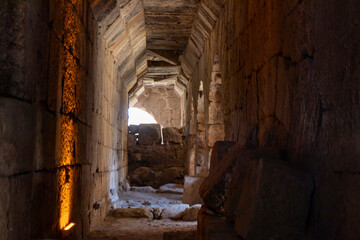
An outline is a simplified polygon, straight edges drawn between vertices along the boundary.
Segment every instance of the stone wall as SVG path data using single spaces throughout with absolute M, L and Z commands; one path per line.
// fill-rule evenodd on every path
M 161 144 L 161 134 L 160 125 L 156 124 L 140 124 L 139 126 L 135 125 L 131 125 L 129 128 L 128 145 L 128 173 L 131 184 L 143 186 L 148 185 L 157 188 L 168 183 L 183 183 L 185 172 L 185 158 L 184 137 L 184 133 L 181 129 L 175 128 L 163 128 L 162 131 L 163 140 L 164 144 Z
M 315 178 L 316 187 L 312 202 L 312 207 L 306 233 L 309 239 L 352 239 L 359 234 L 359 221 L 355 220 L 360 213 L 359 201 L 360 197 L 355 187 L 360 184 L 359 166 L 360 142 L 359 71 L 357 67 L 360 60 L 359 53 L 360 49 L 359 16 L 360 5 L 358 1 L 345 1 L 340 5 L 335 1 L 268 1 L 232 0 L 224 2 L 224 9 L 217 20 L 211 33 L 198 31 L 195 35 L 208 37 L 202 44 L 196 43 L 201 54 L 184 55 L 186 60 L 196 70 L 191 74 L 193 90 L 197 88 L 199 81 L 204 81 L 205 94 L 210 82 L 211 64 L 215 56 L 219 56 L 222 75 L 224 117 L 226 140 L 245 142 L 247 146 L 258 147 L 275 146 L 285 150 L 285 160 L 291 162 L 311 171 Z M 196 92 L 191 95 L 196 98 Z
M 69 234 L 75 239 L 85 238 L 89 230 L 104 217 L 111 201 L 116 201 L 119 183 L 124 179 L 127 171 L 127 93 L 136 81 L 137 75 L 146 70 L 146 58 L 144 58 L 145 34 L 136 34 L 135 30 L 144 29 L 144 16 L 141 1 L 132 1 L 126 4 L 113 1 L 96 1 L 76 0 L 77 1 L 2 1 L 0 9 L 0 28 L 3 33 L 1 37 L 0 122 L 0 239 L 61 238 L 63 227 L 71 221 L 76 224 Z M 100 208 L 92 208 L 96 202 Z

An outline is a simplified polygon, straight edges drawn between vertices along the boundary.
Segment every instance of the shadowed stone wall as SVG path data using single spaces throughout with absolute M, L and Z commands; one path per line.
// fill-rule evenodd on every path
M 184 58 L 195 70 L 192 79 L 195 90 L 199 81 L 204 80 L 205 95 L 209 85 L 210 66 L 215 54 L 219 56 L 222 71 L 223 101 L 226 140 L 246 142 L 246 146 L 259 147 L 275 146 L 285 150 L 284 160 L 291 162 L 311 171 L 315 178 L 316 189 L 312 201 L 312 207 L 306 233 L 310 239 L 352 239 L 360 234 L 359 221 L 355 220 L 360 213 L 360 196 L 356 189 L 360 182 L 359 167 L 360 145 L 359 68 L 360 56 L 359 12 L 360 6 L 358 1 L 345 1 L 340 5 L 335 1 L 264 1 L 233 0 L 224 2 L 224 9 L 210 34 L 206 35 L 206 31 L 193 31 L 193 38 L 202 34 L 208 36 L 207 41 L 197 45 L 202 54 L 197 58 L 190 54 L 193 46 L 188 45 L 189 50 Z

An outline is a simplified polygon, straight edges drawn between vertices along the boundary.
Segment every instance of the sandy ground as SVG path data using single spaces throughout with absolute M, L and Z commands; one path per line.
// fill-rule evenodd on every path
M 134 218 L 118 218 L 107 216 L 104 221 L 94 228 L 88 239 L 108 239 L 131 240 L 162 240 L 164 232 L 179 231 L 195 231 L 197 226 L 197 221 L 192 222 L 176 221 L 168 219 L 150 221 L 145 218 L 136 219 Z M 157 207 L 165 207 L 174 204 L 181 204 L 182 194 L 156 193 L 142 193 L 130 191 L 128 192 L 124 192 L 120 197 L 120 201 L 114 204 L 115 208 L 123 207 L 127 208 L 144 207 L 152 208 Z

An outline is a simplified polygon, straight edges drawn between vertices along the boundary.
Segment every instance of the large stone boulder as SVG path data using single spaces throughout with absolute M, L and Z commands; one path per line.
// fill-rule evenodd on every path
M 139 135 L 138 140 L 139 144 L 144 145 L 161 144 L 161 128 L 159 124 L 140 124 L 139 127 Z
M 179 129 L 175 127 L 167 127 L 162 129 L 163 137 L 163 142 L 166 143 L 181 143 L 182 141 L 182 135 L 180 129 Z

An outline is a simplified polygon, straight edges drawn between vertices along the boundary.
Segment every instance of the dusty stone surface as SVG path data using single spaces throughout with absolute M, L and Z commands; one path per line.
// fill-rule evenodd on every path
M 194 232 L 196 229 L 196 222 L 191 222 L 175 221 L 168 219 L 159 220 L 155 220 L 150 222 L 146 219 L 120 219 L 108 217 L 105 220 L 105 221 L 96 226 L 92 232 L 90 232 L 87 238 L 92 240 L 99 239 L 108 239 L 131 240 L 163 240 L 165 232 L 184 231 Z
M 164 235 L 163 240 L 196 240 L 196 231 L 171 231 L 173 232 L 168 232 L 164 233 Z
M 161 128 L 159 124 L 140 124 L 139 127 L 139 132 L 138 141 L 140 145 L 147 145 L 160 144 L 161 142 Z
M 147 218 L 152 221 L 154 218 L 153 212 L 148 208 L 117 208 L 119 209 L 114 209 L 109 211 L 108 215 L 113 217 L 120 218 Z
M 124 192 L 120 193 L 118 201 L 112 203 L 112 209 L 121 208 L 148 208 L 152 209 L 156 208 L 160 208 L 162 209 L 170 205 L 175 204 L 182 204 L 181 198 L 183 197 L 179 194 L 167 193 L 147 193 L 130 191 L 128 192 Z
M 194 205 L 189 208 L 188 208 L 184 211 L 182 220 L 185 221 L 196 221 L 198 216 L 198 213 L 201 207 L 201 204 L 198 204 Z

